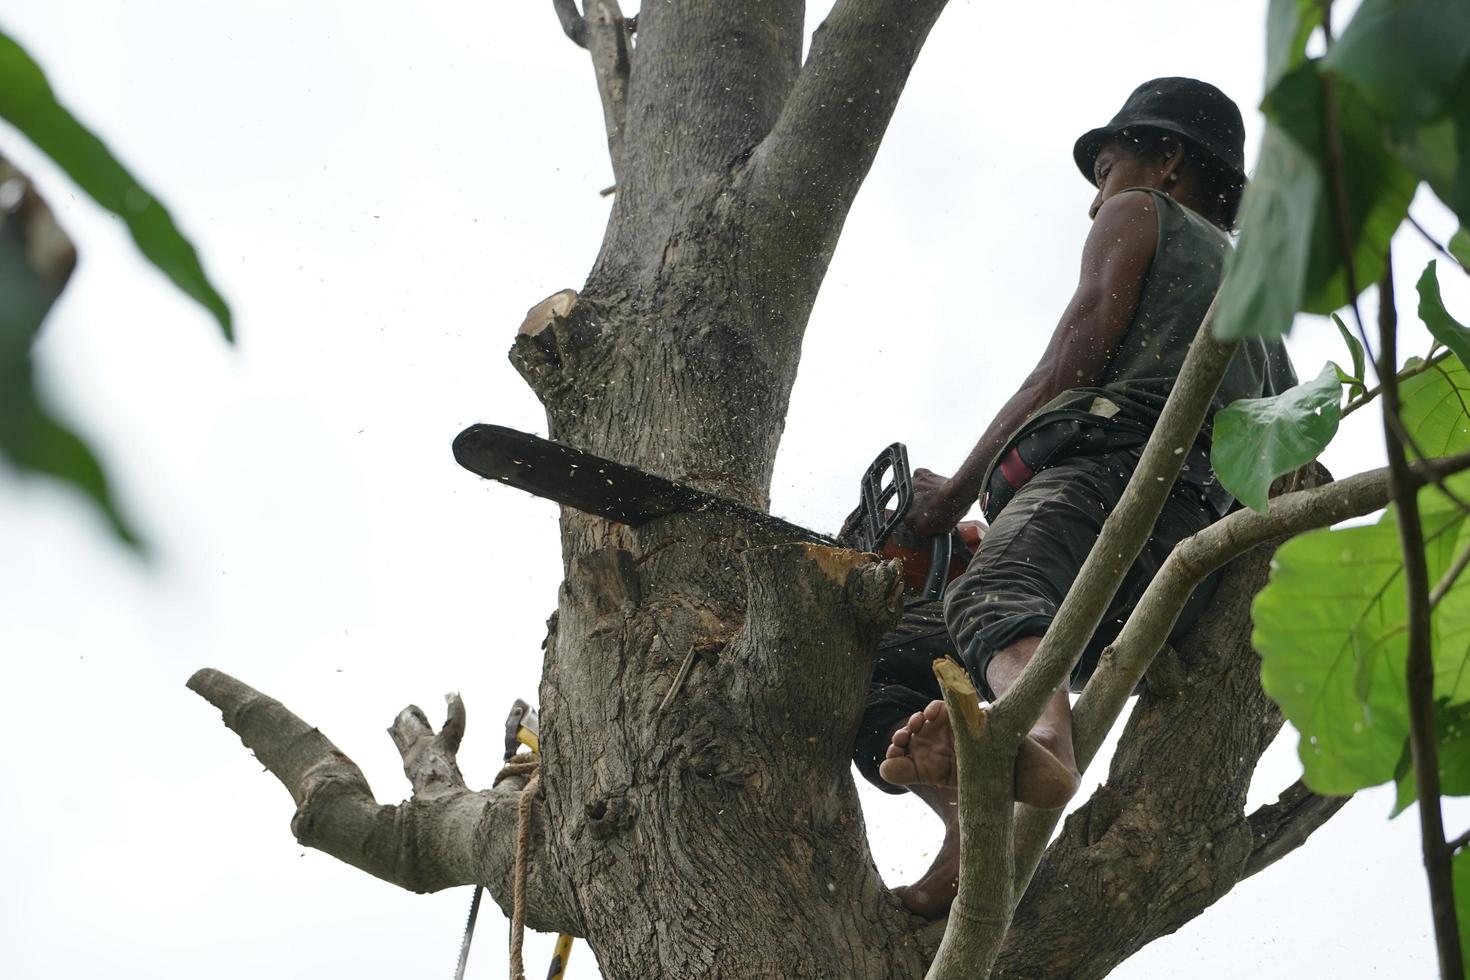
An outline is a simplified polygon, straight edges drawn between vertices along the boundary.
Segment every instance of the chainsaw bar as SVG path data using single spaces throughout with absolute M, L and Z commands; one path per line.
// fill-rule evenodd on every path
M 463 431 L 454 439 L 453 452 L 458 464 L 481 476 L 595 516 L 638 527 L 660 517 L 682 513 L 712 513 L 728 516 L 782 538 L 837 546 L 834 539 L 733 501 L 584 451 L 503 426 L 476 423 Z

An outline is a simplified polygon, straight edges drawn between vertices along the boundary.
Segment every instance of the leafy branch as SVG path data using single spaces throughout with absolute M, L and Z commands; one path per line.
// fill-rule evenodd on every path
M 87 495 L 107 519 L 116 538 L 137 548 L 140 540 L 114 502 L 104 469 L 85 442 L 50 414 L 34 383 L 31 349 L 49 311 L 67 282 L 77 257 L 71 243 L 29 180 L 0 156 L 0 186 L 14 203 L 0 207 L 0 277 L 7 285 L 5 306 L 0 312 L 0 456 L 25 472 L 45 474 L 66 481 Z M 91 198 L 123 221 L 143 256 L 214 317 L 227 340 L 233 340 L 231 311 L 204 272 L 193 246 L 185 239 L 155 195 L 136 180 L 99 139 L 59 103 L 42 70 L 16 41 L 0 30 L 0 115 L 53 160 Z

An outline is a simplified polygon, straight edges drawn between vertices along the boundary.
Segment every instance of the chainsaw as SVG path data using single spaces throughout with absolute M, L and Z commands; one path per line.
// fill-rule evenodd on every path
M 864 472 L 859 485 L 859 503 L 837 537 L 824 535 L 734 501 L 591 453 L 506 427 L 477 423 L 458 434 L 452 447 L 456 460 L 469 471 L 563 505 L 633 527 L 676 513 L 711 513 L 730 517 L 774 537 L 870 552 L 901 561 L 906 589 L 918 594 L 914 602 L 932 602 L 941 598 L 945 585 L 964 570 L 984 531 L 979 522 L 963 522 L 952 532 L 935 536 L 925 545 L 902 526 L 913 501 L 914 489 L 907 451 L 902 442 L 887 446 Z

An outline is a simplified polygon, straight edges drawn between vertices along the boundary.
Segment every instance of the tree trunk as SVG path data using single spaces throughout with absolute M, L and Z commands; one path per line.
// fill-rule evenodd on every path
M 708 515 L 663 518 L 635 531 L 564 510 L 562 538 L 566 575 L 549 641 L 542 685 L 542 796 L 556 868 L 567 880 L 605 976 L 918 976 L 927 951 L 913 936 L 916 924 L 884 887 L 871 859 L 848 763 L 877 639 L 897 615 L 900 584 L 893 569 L 852 553 L 767 539 Z M 678 2 L 644 7 L 638 23 L 616 200 L 601 255 L 569 314 L 517 339 L 511 358 L 545 404 L 552 438 L 764 508 L 806 321 L 831 253 L 830 214 L 799 214 L 763 193 L 769 179 L 751 159 L 784 108 L 800 67 L 801 4 L 727 5 Z M 677 691 L 670 690 L 687 657 L 693 659 Z

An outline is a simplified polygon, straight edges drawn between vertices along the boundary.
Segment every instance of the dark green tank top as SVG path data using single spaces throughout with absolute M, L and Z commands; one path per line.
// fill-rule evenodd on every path
M 1009 440 L 1002 457 L 1020 440 L 1052 422 L 1069 421 L 1110 431 L 1106 439 L 1061 440 L 1045 464 L 1104 445 L 1127 445 L 1129 432 L 1145 434 L 1152 430 L 1184 361 L 1186 352 L 1220 284 L 1225 258 L 1231 246 L 1227 234 L 1215 225 L 1161 191 L 1135 187 L 1123 193 L 1147 193 L 1153 198 L 1158 222 L 1157 247 L 1142 288 L 1138 309 L 1098 386 L 1067 390 L 1034 413 Z M 1211 421 L 1216 412 L 1235 400 L 1277 394 L 1298 383 L 1285 348 L 1279 339 L 1246 338 L 1234 356 L 1213 400 L 1182 480 L 1219 492 L 1207 464 Z

